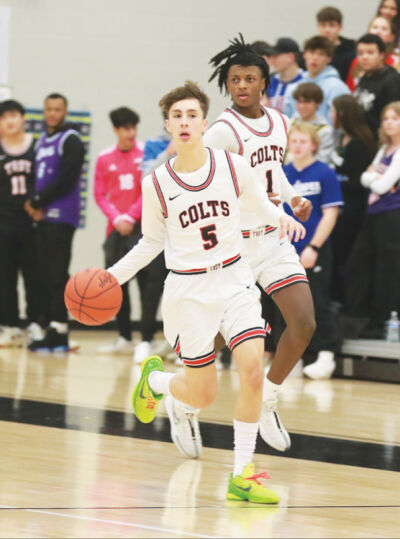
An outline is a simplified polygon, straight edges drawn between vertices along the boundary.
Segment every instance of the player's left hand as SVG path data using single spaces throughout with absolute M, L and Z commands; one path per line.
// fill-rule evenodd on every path
M 301 221 L 307 221 L 312 211 L 313 207 L 311 201 L 305 198 L 299 197 L 294 197 L 291 202 L 294 215 Z
M 306 269 L 310 269 L 314 267 L 316 263 L 318 257 L 318 253 L 313 249 L 309 246 L 306 246 L 302 252 L 300 256 L 300 261 L 304 268 Z
M 306 232 L 304 227 L 297 221 L 289 215 L 285 214 L 279 218 L 280 225 L 280 229 L 279 236 L 281 240 L 287 234 L 289 241 L 294 241 L 296 242 L 305 237 Z
M 276 193 L 271 192 L 267 193 L 269 199 L 274 205 L 279 206 L 279 205 L 281 202 L 280 198 L 278 197 L 280 196 L 279 193 Z

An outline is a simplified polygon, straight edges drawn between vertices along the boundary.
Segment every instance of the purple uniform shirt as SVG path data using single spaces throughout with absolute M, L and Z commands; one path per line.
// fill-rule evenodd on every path
M 79 133 L 71 128 L 57 133 L 51 136 L 43 134 L 36 146 L 36 179 L 35 190 L 39 192 L 55 181 L 59 173 L 63 152 L 64 141 L 72 134 L 79 137 Z M 46 205 L 43 209 L 45 213 L 44 220 L 53 222 L 66 223 L 78 227 L 80 220 L 80 183 L 78 180 L 73 189 L 60 198 L 57 199 Z

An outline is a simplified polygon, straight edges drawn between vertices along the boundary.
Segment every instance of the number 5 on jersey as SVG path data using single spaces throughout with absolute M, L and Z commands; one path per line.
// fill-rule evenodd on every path
M 218 244 L 218 241 L 216 233 L 216 226 L 214 225 L 207 225 L 209 226 L 201 227 L 200 230 L 203 241 L 203 247 L 206 251 L 214 247 Z

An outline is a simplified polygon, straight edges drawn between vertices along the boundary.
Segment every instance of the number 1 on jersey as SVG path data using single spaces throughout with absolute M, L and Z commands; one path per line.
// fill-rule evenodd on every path
M 267 193 L 271 193 L 272 191 L 272 170 L 268 170 L 266 171 L 267 187 Z
M 216 226 L 214 225 L 211 225 L 203 227 L 200 228 L 201 234 L 203 241 L 203 247 L 206 251 L 214 247 L 218 244 L 218 240 L 216 234 Z

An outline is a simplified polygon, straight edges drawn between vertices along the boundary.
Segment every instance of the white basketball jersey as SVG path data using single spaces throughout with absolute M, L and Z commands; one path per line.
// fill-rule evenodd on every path
M 169 269 L 189 273 L 233 260 L 241 252 L 242 240 L 240 229 L 240 213 L 239 196 L 240 192 L 234 164 L 238 157 L 223 150 L 208 149 L 209 157 L 205 165 L 195 172 L 187 173 L 177 173 L 173 169 L 174 158 L 152 172 L 152 180 L 158 196 L 167 230 L 165 249 L 166 265 Z
M 282 165 L 287 145 L 287 120 L 279 111 L 271 108 L 261 107 L 265 113 L 263 117 L 255 119 L 248 119 L 231 108 L 227 108 L 214 123 L 222 122 L 229 125 L 235 134 L 239 147 L 239 154 L 243 156 L 252 168 L 258 181 L 266 191 L 281 194 Z M 250 229 L 269 224 L 260 222 L 259 218 L 248 212 L 243 208 L 241 220 L 241 229 Z

